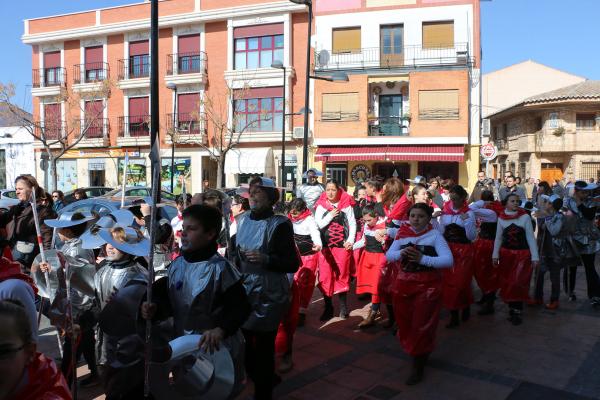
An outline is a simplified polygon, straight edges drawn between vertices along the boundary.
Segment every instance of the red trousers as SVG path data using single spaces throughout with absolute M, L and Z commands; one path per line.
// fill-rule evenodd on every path
M 301 256 L 302 265 L 295 274 L 294 279 L 298 287 L 299 295 L 299 306 L 301 311 L 305 311 L 308 307 L 314 290 L 316 278 L 316 272 L 318 267 L 319 253 L 309 255 Z
M 411 273 L 400 271 L 396 280 L 393 293 L 393 306 L 395 318 L 398 328 L 398 339 L 405 352 L 412 356 L 416 356 L 432 352 L 435 346 L 436 334 L 442 302 L 442 274 L 438 271 Z
M 386 261 L 384 253 L 375 253 L 364 251 L 360 259 L 357 270 L 356 294 L 368 293 L 372 295 L 371 299 L 372 303 L 380 303 L 379 290 L 379 281 Z
M 500 290 L 500 296 L 505 303 L 525 301 L 529 299 L 529 291 L 532 272 L 531 263 L 531 255 L 529 249 L 519 250 L 513 250 L 500 248 L 499 259 L 498 274 Z
M 393 292 L 396 279 L 400 270 L 400 262 L 386 263 L 381 267 L 381 273 L 378 285 L 378 294 L 380 303 L 387 304 L 392 304 L 393 300 Z
M 495 292 L 498 288 L 498 282 L 497 269 L 493 264 L 492 257 L 494 241 L 489 239 L 478 239 L 473 243 L 474 253 L 473 258 L 474 276 L 479 287 L 484 295 L 493 292 Z
M 473 298 L 471 284 L 473 273 L 472 263 L 473 259 L 473 247 L 471 243 L 465 244 L 448 242 L 452 253 L 454 262 L 454 267 L 444 269 L 443 276 L 443 305 L 448 310 L 459 310 L 467 307 L 473 303 Z
M 336 294 L 348 292 L 350 285 L 350 261 L 352 252 L 343 248 L 333 247 L 324 247 L 321 252 L 319 259 L 319 287 L 324 295 L 330 297 Z
M 298 284 L 294 281 L 291 286 L 292 298 L 288 310 L 284 315 L 279 325 L 275 341 L 275 353 L 278 355 L 291 354 L 293 343 L 293 339 L 298 323 L 300 303 L 299 300 L 300 295 Z

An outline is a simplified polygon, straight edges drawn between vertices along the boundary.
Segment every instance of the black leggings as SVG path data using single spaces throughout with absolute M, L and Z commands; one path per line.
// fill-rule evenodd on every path
M 588 298 L 596 297 L 600 297 L 600 278 L 597 273 L 595 267 L 594 263 L 595 259 L 595 254 L 581 254 L 581 257 L 583 264 L 586 276 L 587 288 L 587 292 Z M 569 267 L 569 274 L 568 291 L 571 295 L 573 293 L 575 288 L 576 278 L 577 266 Z
M 264 332 L 243 330 L 245 341 L 245 361 L 246 371 L 250 379 L 254 382 L 255 390 L 254 398 L 258 400 L 271 400 L 275 374 L 275 340 L 277 331 L 272 331 Z

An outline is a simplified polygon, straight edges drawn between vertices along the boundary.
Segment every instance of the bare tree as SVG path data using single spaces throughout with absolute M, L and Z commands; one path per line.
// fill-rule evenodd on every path
M 103 118 L 103 114 L 106 107 L 106 102 L 113 84 L 108 80 L 98 82 L 91 90 L 75 91 L 70 87 L 61 87 L 59 94 L 48 99 L 47 103 L 59 104 L 60 109 L 64 107 L 64 115 L 60 111 L 58 116 L 54 115 L 50 116 L 46 115 L 43 120 L 22 112 L 22 109 L 14 104 L 15 88 L 14 84 L 6 84 L 0 83 L 0 103 L 4 103 L 3 111 L 10 119 L 15 121 L 17 126 L 24 128 L 36 141 L 40 142 L 47 156 L 52 173 L 51 190 L 57 189 L 57 163 L 60 158 L 71 149 L 78 145 L 89 134 L 100 134 L 102 138 L 107 133 L 108 129 Z M 94 103 L 94 107 L 85 107 L 86 101 L 99 101 L 99 103 Z

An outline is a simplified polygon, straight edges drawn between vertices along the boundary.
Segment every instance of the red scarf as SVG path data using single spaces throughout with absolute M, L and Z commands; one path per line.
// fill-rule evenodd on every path
M 0 257 L 0 282 L 10 279 L 17 279 L 21 280 L 30 285 L 34 293 L 37 294 L 38 290 L 32 278 L 29 276 L 21 272 L 21 267 L 20 263 L 12 261 L 4 257 Z
M 350 206 L 354 206 L 355 202 L 353 198 L 345 191 L 341 188 L 338 189 L 339 195 L 339 199 L 337 207 L 340 211 Z M 320 205 L 328 211 L 331 211 L 334 207 L 333 205 L 327 198 L 326 192 L 323 192 L 316 203 L 315 202 L 315 207 Z
M 288 217 L 293 223 L 302 221 L 312 214 L 310 210 L 309 209 L 305 209 L 305 211 L 295 217 L 290 214 L 288 214 Z
M 515 214 L 506 214 L 506 209 L 502 210 L 503 211 L 499 214 L 499 218 L 501 218 L 504 220 L 512 220 L 517 219 L 528 212 L 524 209 L 518 208 Z
M 385 213 L 388 220 L 407 220 L 408 218 L 407 214 L 412 204 L 406 195 L 402 195 L 400 199 L 393 205 L 390 211 L 387 206 L 383 207 Z
M 498 201 L 490 201 L 485 207 L 486 209 L 490 209 L 496 213 L 498 215 L 500 215 L 504 210 L 504 206 Z
M 443 206 L 443 214 L 448 215 L 458 215 L 466 213 L 470 210 L 467 204 L 465 202 L 459 210 L 454 210 L 452 201 L 447 201 Z
M 403 238 L 416 237 L 422 236 L 433 229 L 433 227 L 431 223 L 428 224 L 426 228 L 419 232 L 415 232 L 411 225 L 407 221 L 400 226 L 396 235 L 396 240 Z
M 41 399 L 56 400 L 71 400 L 72 398 L 69 387 L 63 375 L 52 360 L 46 357 L 42 353 L 38 353 L 28 367 L 28 374 L 29 380 L 25 387 L 18 391 L 15 398 L 23 400 L 37 400 Z

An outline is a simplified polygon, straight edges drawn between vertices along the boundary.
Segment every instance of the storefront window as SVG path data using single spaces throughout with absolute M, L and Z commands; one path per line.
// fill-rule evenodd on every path
M 183 190 L 183 180 L 185 179 L 186 192 L 191 194 L 191 158 L 174 158 L 174 189 L 171 188 L 171 158 L 163 158 L 161 164 L 161 186 L 163 190 L 176 194 L 181 194 Z
M 74 190 L 78 187 L 77 178 L 77 160 L 58 160 L 56 165 L 58 178 L 57 185 L 58 190 L 60 190 L 64 192 Z
M 146 159 L 142 158 L 130 158 L 127 171 L 127 177 L 126 186 L 147 186 Z M 125 160 L 123 159 L 119 159 L 118 170 L 118 181 L 119 185 L 122 185 L 123 172 Z

